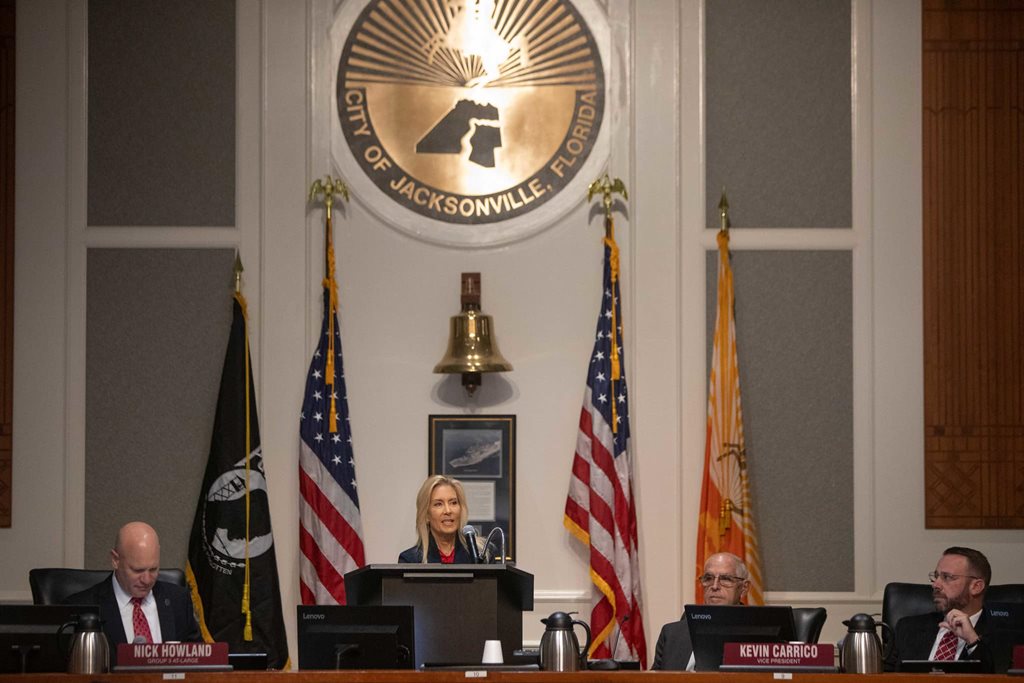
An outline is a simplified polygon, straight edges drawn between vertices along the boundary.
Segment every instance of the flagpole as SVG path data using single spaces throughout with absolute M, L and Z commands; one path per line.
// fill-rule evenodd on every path
M 727 235 L 730 225 L 731 225 L 728 213 L 729 207 L 725 189 L 723 185 L 720 201 L 718 205 L 720 216 L 720 224 L 721 222 L 720 232 Z
M 336 195 L 348 202 L 349 190 L 345 182 L 328 175 L 313 182 L 308 193 L 308 201 L 324 204 L 325 210 L 323 301 L 323 319 L 318 342 L 309 366 L 300 421 L 299 447 L 300 537 L 300 595 L 302 604 L 346 604 L 343 574 L 366 565 L 351 436 L 341 343 L 337 312 L 339 300 L 332 235 L 333 209 Z
M 332 208 L 336 194 L 348 202 L 350 198 L 349 188 L 343 180 L 334 178 L 328 174 L 312 183 L 308 195 L 308 201 L 315 202 L 321 198 L 325 208 L 325 278 L 329 277 L 333 280 L 333 268 L 328 259 L 329 248 L 331 244 L 332 222 Z
M 242 292 L 242 262 L 236 249 L 233 271 L 234 284 L 231 328 L 222 372 L 209 457 L 190 538 L 186 573 L 201 633 L 205 642 L 223 641 L 242 646 L 245 651 L 257 648 L 267 651 L 269 667 L 277 669 L 288 666 L 287 648 L 269 514 L 265 496 L 252 496 L 253 488 L 266 489 L 259 437 L 258 413 L 253 386 L 247 324 L 247 303 Z M 234 512 L 227 512 L 237 504 L 243 505 L 245 530 L 241 545 L 216 543 L 214 529 L 227 527 Z M 219 501 L 237 498 L 239 502 L 222 507 Z M 264 530 L 257 538 L 253 538 L 253 528 Z
M 729 205 L 724 188 L 718 205 L 721 226 L 716 239 L 719 253 L 716 304 L 716 316 L 712 347 L 712 358 L 708 384 L 708 412 L 705 442 L 705 453 L 697 536 L 696 575 L 701 575 L 706 559 L 718 552 L 732 552 L 746 564 L 750 584 L 745 603 L 756 605 L 764 604 L 764 592 L 756 530 L 752 507 L 747 454 L 743 432 L 734 308 L 735 296 L 729 249 Z M 698 579 L 695 583 L 697 600 L 702 601 L 703 590 Z
M 245 472 L 245 531 L 243 588 L 239 611 L 245 616 L 242 637 L 244 641 L 253 641 L 251 604 L 250 559 L 251 518 L 251 503 L 250 488 L 251 466 L 250 458 L 251 450 L 250 423 L 250 388 L 247 381 L 244 388 L 245 399 L 245 443 L 244 450 Z M 233 268 L 234 282 L 234 298 L 242 309 L 243 323 L 245 339 L 248 340 L 247 323 L 247 306 L 244 296 L 241 292 L 241 276 L 244 269 L 237 249 Z M 248 378 L 250 370 L 250 362 L 248 344 L 246 340 L 244 356 L 244 375 Z
M 590 359 L 563 522 L 568 531 L 589 549 L 591 579 L 593 587 L 591 656 L 608 659 L 613 668 L 617 668 L 617 659 L 637 659 L 646 667 L 646 640 L 644 635 L 641 578 L 632 467 L 628 446 L 629 430 L 628 390 L 624 365 L 621 358 L 623 343 L 619 275 L 619 251 L 614 238 L 613 194 L 628 196 L 624 183 L 605 174 L 588 186 L 588 202 L 600 195 L 605 217 L 604 254 L 601 305 L 596 327 L 596 337 Z
M 611 253 L 611 282 L 613 289 L 617 286 L 619 275 L 619 250 L 614 237 L 613 194 L 617 193 L 622 195 L 623 199 L 628 200 L 628 190 L 620 178 L 612 178 L 606 173 L 588 185 L 588 202 L 598 193 L 602 194 L 602 204 L 604 216 L 605 236 L 604 240 Z M 617 401 L 613 399 L 618 396 L 618 383 L 621 377 L 621 360 L 619 356 L 619 322 L 616 317 L 617 308 L 613 304 L 611 329 L 612 339 L 610 351 L 612 371 L 611 378 L 611 391 L 613 398 L 611 406 L 613 420 L 611 426 L 613 434 L 618 434 Z
M 241 294 L 241 275 L 244 269 L 240 258 L 240 254 L 236 248 L 236 256 L 234 264 L 234 279 L 235 293 L 236 295 Z
M 332 208 L 336 194 L 348 202 L 350 194 L 347 184 L 341 178 L 336 179 L 326 174 L 323 179 L 316 179 L 309 190 L 309 200 L 314 201 L 321 196 L 325 209 L 325 264 L 324 286 L 329 288 L 330 324 L 325 372 L 326 385 L 333 388 L 335 384 L 335 351 L 334 344 L 335 332 L 333 328 L 338 298 L 334 262 L 332 215 Z M 338 430 L 337 421 L 336 392 L 332 391 L 329 413 L 329 433 L 336 434 Z

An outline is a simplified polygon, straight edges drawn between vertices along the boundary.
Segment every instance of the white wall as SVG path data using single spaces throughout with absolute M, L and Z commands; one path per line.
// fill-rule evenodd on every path
M 245 261 L 262 429 L 286 617 L 298 599 L 296 422 L 305 372 L 320 317 L 322 214 L 306 212 L 304 196 L 310 180 L 330 171 L 316 128 L 324 91 L 309 84 L 311 36 L 325 4 L 239 2 L 239 227 L 229 230 L 96 231 L 84 228 L 84 11 L 81 3 L 52 0 L 18 4 L 18 103 L 14 461 L 14 527 L 0 531 L 0 600 L 28 600 L 28 568 L 82 563 L 84 372 L 76 362 L 84 348 L 84 258 L 86 244 L 130 243 L 137 246 L 240 246 Z M 511 398 L 495 403 L 494 378 L 486 378 L 476 410 L 518 415 L 518 565 L 536 575 L 537 613 L 525 617 L 527 641 L 540 637 L 539 617 L 560 608 L 589 612 L 586 558 L 560 525 L 586 367 L 598 305 L 602 230 L 582 203 L 556 225 L 533 238 L 501 248 L 468 250 L 429 246 L 388 228 L 355 200 L 336 223 L 343 340 L 368 562 L 391 562 L 412 540 L 413 494 L 426 471 L 426 415 L 462 410 L 443 401 L 449 384 L 429 371 L 444 351 L 448 317 L 457 311 L 459 272 L 482 271 L 484 311 L 494 316 L 500 347 L 516 368 L 501 379 L 511 387 Z M 691 1 L 611 1 L 614 54 L 611 173 L 624 179 L 631 192 L 630 215 L 616 221 L 623 257 L 623 283 L 648 641 L 690 601 L 705 411 L 704 252 L 714 241 L 704 228 L 701 115 L 701 6 Z M 848 594 L 768 594 L 772 601 L 826 605 L 831 615 L 823 638 L 835 641 L 852 612 L 880 610 L 881 588 L 889 580 L 922 580 L 943 547 L 957 542 L 977 546 L 992 558 L 998 582 L 1024 581 L 1017 531 L 924 531 L 921 318 L 920 6 L 918 2 L 854 2 L 856 28 L 854 230 L 834 239 L 854 250 L 856 591 Z M 754 234 L 733 237 L 749 247 L 791 238 Z
M 64 563 L 66 430 L 67 413 L 65 399 L 65 236 L 68 162 L 67 113 L 67 13 L 61 0 L 17 6 L 16 185 L 14 391 L 13 422 L 12 527 L 0 531 L 0 599 L 19 599 L 28 595 L 27 571 L 34 566 L 59 566 Z

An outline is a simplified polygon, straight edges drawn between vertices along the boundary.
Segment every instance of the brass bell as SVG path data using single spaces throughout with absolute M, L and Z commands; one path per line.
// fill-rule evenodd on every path
M 482 314 L 480 307 L 480 273 L 461 273 L 461 298 L 462 312 L 450 318 L 450 331 L 447 350 L 444 356 L 434 368 L 433 373 L 461 373 L 463 385 L 471 396 L 482 381 L 481 373 L 510 371 L 514 367 L 500 354 L 493 333 L 492 316 Z

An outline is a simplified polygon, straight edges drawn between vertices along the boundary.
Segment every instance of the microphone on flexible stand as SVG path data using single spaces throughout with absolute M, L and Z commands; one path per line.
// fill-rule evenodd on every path
M 501 542 L 501 552 L 500 556 L 502 565 L 506 564 L 506 539 L 504 530 L 499 526 L 495 526 L 488 535 L 485 544 L 485 548 L 489 548 L 491 543 L 492 536 L 497 532 L 499 535 Z
M 476 530 L 473 525 L 466 525 L 462 530 L 462 532 L 466 537 L 470 555 L 472 559 L 472 563 L 476 564 L 480 563 L 479 550 L 478 551 Z
M 620 664 L 615 658 L 615 654 L 618 642 L 622 632 L 623 627 L 630 617 L 630 614 L 626 613 L 620 622 L 615 637 L 615 641 L 611 648 L 611 657 L 606 659 L 591 660 L 588 665 L 588 669 L 593 670 L 618 670 L 621 668 Z

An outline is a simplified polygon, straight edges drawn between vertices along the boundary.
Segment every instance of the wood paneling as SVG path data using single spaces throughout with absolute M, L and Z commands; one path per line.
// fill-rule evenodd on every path
M 0 0 L 0 179 L 0 274 L 0 527 L 10 527 L 12 522 L 12 424 L 13 376 L 14 226 L 15 83 L 15 0 Z
M 1024 170 L 1024 2 L 1013 0 L 923 1 L 923 221 L 926 527 L 931 528 L 1024 528 L 1024 252 Z

